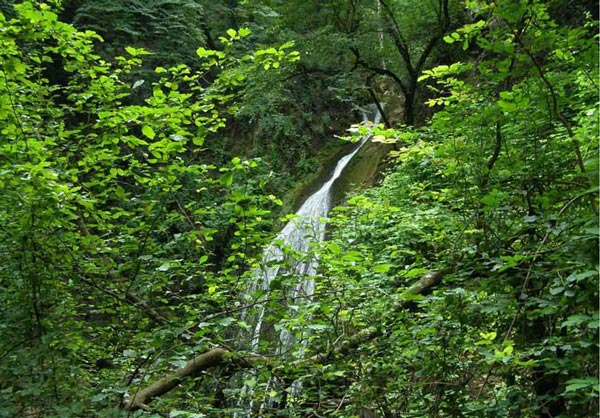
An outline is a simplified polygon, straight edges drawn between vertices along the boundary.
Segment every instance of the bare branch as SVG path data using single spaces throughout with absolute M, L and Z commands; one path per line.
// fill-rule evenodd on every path
M 147 404 L 154 398 L 158 397 L 170 391 L 176 387 L 187 377 L 220 364 L 227 353 L 225 349 L 219 348 L 215 348 L 196 357 L 186 363 L 186 365 L 178 369 L 174 372 L 155 382 L 144 389 L 139 391 L 125 403 L 124 409 L 129 410 L 141 409 L 148 410 Z
M 406 94 L 406 86 L 399 76 L 389 70 L 369 65 L 368 63 L 361 59 L 358 49 L 351 47 L 350 49 L 355 56 L 356 60 L 355 65 L 360 66 L 374 73 L 381 75 L 387 76 L 393 79 L 400 87 L 402 91 Z

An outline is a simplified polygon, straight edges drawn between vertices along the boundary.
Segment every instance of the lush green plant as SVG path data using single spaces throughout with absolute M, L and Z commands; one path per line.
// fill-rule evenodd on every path
M 60 22 L 52 7 L 28 0 L 14 7 L 14 20 L 0 14 L 0 186 L 4 194 L 0 204 L 0 416 L 160 416 L 157 411 L 170 411 L 171 416 L 221 416 L 254 408 L 260 416 L 352 416 L 378 413 L 383 416 L 588 417 L 598 409 L 598 215 L 597 24 L 557 25 L 544 1 L 468 1 L 468 23 L 452 32 L 441 21 L 435 45 L 460 49 L 464 60 L 433 68 L 426 60 L 415 74 L 398 73 L 431 84 L 429 105 L 436 114 L 423 129 L 375 126 L 373 141 L 394 144 L 385 178 L 378 187 L 355 194 L 331 214 L 329 239 L 305 254 L 284 250 L 291 257 L 270 263 L 284 273 L 272 281 L 266 301 L 255 273 L 271 227 L 271 211 L 282 203 L 270 193 L 270 170 L 257 159 L 232 158 L 234 133 L 247 123 L 274 137 L 255 149 L 257 157 L 270 150 L 269 160 L 310 172 L 310 152 L 299 155 L 297 149 L 310 148 L 314 136 L 305 132 L 307 124 L 324 127 L 337 117 L 325 105 L 361 95 L 348 84 L 355 79 L 330 69 L 350 64 L 348 54 L 331 52 L 355 43 L 377 63 L 377 28 L 361 26 L 363 17 L 380 15 L 390 28 L 391 46 L 401 27 L 419 38 L 417 53 L 425 46 L 423 25 L 395 26 L 399 4 L 422 7 L 408 2 L 303 3 L 301 9 L 272 2 L 232 7 L 233 19 L 255 15 L 256 35 L 238 26 L 219 39 L 219 50 L 196 46 L 195 69 L 180 63 L 154 68 L 151 79 L 138 76 L 148 51 L 128 46 L 124 55 L 104 60 L 98 55 L 99 35 Z M 151 406 L 121 403 L 197 355 L 217 347 L 222 363 L 182 382 L 179 391 L 155 397 Z M 320 263 L 314 296 L 291 300 L 288 290 L 300 279 L 291 267 L 295 260 L 315 257 Z M 269 21 L 304 49 L 331 39 L 329 52 L 300 58 L 290 42 L 266 46 Z M 249 353 L 245 336 L 254 333 L 253 315 L 265 306 L 259 353 Z M 442 281 L 411 292 L 413 283 L 433 270 Z M 314 94 L 301 94 L 304 80 L 316 81 Z M 173 2 L 132 3 L 119 7 L 146 7 Z M 314 105 L 328 113 L 304 115 L 304 109 Z M 294 343 L 282 344 L 278 333 L 286 329 Z M 230 139 L 218 142 L 227 122 Z
M 545 6 L 538 2 L 469 2 L 476 20 L 446 37 L 446 42 L 458 43 L 478 57 L 477 61 L 437 67 L 424 72 L 423 78 L 435 78 L 437 96 L 429 104 L 440 108 L 429 127 L 416 131 L 376 128 L 374 141 L 397 144 L 392 156 L 396 163 L 381 186 L 353 199 L 334 216 L 332 238 L 319 253 L 323 267 L 322 288 L 331 291 L 331 298 L 320 296 L 320 317 L 326 330 L 316 340 L 325 351 L 330 343 L 366 329 L 376 329 L 378 337 L 364 342 L 315 383 L 315 390 L 325 399 L 338 399 L 345 394 L 355 400 L 345 413 L 341 400 L 336 406 L 340 416 L 350 415 L 357 404 L 375 408 L 385 416 L 592 416 L 598 406 L 598 274 L 597 171 L 598 157 L 596 80 L 598 51 L 592 28 L 558 27 L 549 17 Z M 442 285 L 429 296 L 410 303 L 408 309 L 396 310 L 409 282 L 430 269 L 447 271 Z M 342 395 L 338 386 L 349 388 Z
M 108 49 L 101 52 L 106 56 L 112 57 L 121 53 L 120 49 L 127 45 L 146 49 L 154 53 L 147 58 L 145 65 L 149 71 L 157 65 L 168 66 L 184 63 L 199 65 L 199 58 L 193 53 L 196 47 L 210 45 L 207 39 L 205 9 L 198 1 L 179 1 L 167 0 L 133 1 L 112 0 L 100 3 L 92 1 L 67 2 L 66 6 L 74 7 L 72 24 L 79 28 L 96 31 L 104 40 L 102 47 Z
M 15 6 L 16 18 L 9 20 L 0 15 L 1 72 L 0 121 L 0 168 L 3 197 L 0 207 L 2 304 L 1 348 L 2 403 L 0 416 L 106 416 L 128 387 L 140 384 L 149 377 L 139 371 L 150 363 L 156 371 L 171 367 L 198 350 L 224 341 L 220 331 L 228 321 L 199 327 L 199 318 L 218 313 L 239 302 L 240 277 L 270 229 L 270 210 L 281 202 L 263 192 L 267 180 L 258 179 L 259 162 L 236 158 L 220 168 L 203 161 L 202 152 L 207 135 L 224 126 L 223 112 L 230 108 L 245 79 L 241 68 L 276 66 L 294 59 L 294 54 L 282 49 L 258 51 L 253 55 L 235 58 L 229 53 L 232 45 L 248 34 L 248 30 L 230 30 L 222 39 L 225 51 L 196 50 L 203 64 L 197 72 L 182 64 L 169 68 L 157 67 L 150 95 L 140 105 L 128 100 L 144 80 L 128 81 L 148 53 L 143 49 L 126 47 L 126 56 L 116 56 L 112 65 L 94 53 L 94 43 L 101 40 L 93 31 L 80 32 L 60 21 L 49 5 L 26 2 Z M 58 64 L 69 75 L 65 84 L 50 83 L 46 72 Z M 217 65 L 223 70 L 208 89 L 198 82 Z

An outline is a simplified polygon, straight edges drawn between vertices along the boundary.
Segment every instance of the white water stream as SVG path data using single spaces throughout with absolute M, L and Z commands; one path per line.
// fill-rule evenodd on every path
M 314 193 L 308 197 L 296 213 L 294 218 L 288 222 L 275 239 L 264 251 L 261 264 L 262 268 L 256 270 L 255 274 L 256 280 L 249 290 L 249 294 L 260 293 L 263 301 L 268 299 L 272 282 L 280 274 L 284 260 L 289 259 L 286 253 L 290 252 L 302 255 L 300 260 L 292 259 L 293 271 L 299 279 L 287 297 L 288 305 L 293 305 L 295 300 L 301 298 L 310 301 L 314 292 L 315 283 L 313 277 L 317 272 L 318 260 L 313 257 L 305 259 L 306 255 L 310 253 L 311 246 L 322 241 L 325 236 L 325 221 L 332 204 L 332 185 L 340 176 L 347 165 L 360 149 L 370 138 L 370 134 L 362 139 L 355 149 L 339 159 L 329 179 Z M 255 353 L 259 353 L 259 344 L 263 333 L 264 319 L 266 308 L 263 302 L 253 318 L 248 320 L 253 328 L 250 340 L 250 350 Z M 285 352 L 297 341 L 289 331 L 282 327 L 279 336 L 279 354 L 286 356 Z M 378 112 L 375 117 L 374 124 L 379 123 L 380 116 Z M 369 126 L 368 118 L 363 114 L 364 123 Z M 244 388 L 245 393 L 251 393 L 251 388 Z M 299 382 L 296 389 L 300 390 L 301 385 Z M 259 409 L 264 407 L 264 402 Z M 249 409 L 252 410 L 252 402 Z

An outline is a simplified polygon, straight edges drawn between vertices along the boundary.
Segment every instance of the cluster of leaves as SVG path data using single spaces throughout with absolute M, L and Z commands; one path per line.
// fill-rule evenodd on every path
M 126 56 L 116 56 L 110 64 L 93 51 L 102 38 L 92 31 L 81 32 L 60 20 L 51 6 L 28 1 L 14 6 L 15 19 L 0 16 L 0 186 L 4 194 L 0 206 L 0 301 L 2 320 L 0 327 L 0 416 L 107 416 L 125 392 L 150 379 L 140 371 L 150 363 L 157 371 L 178 365 L 185 358 L 227 338 L 219 331 L 229 323 L 226 310 L 239 303 L 240 277 L 270 231 L 270 211 L 282 203 L 264 192 L 269 179 L 260 161 L 235 158 L 221 166 L 213 165 L 202 156 L 207 136 L 224 126 L 224 112 L 231 111 L 244 82 L 244 69 L 275 67 L 295 59 L 294 53 L 272 53 L 269 49 L 238 58 L 228 52 L 249 32 L 230 30 L 222 40 L 224 51 L 197 50 L 197 57 L 203 63 L 196 71 L 183 64 L 154 70 L 156 80 L 141 104 L 136 94 L 143 80 L 132 78 L 147 53 L 143 48 L 126 47 Z M 58 67 L 68 75 L 65 83 L 57 83 L 48 72 Z M 208 89 L 202 79 L 217 66 L 221 69 Z
M 347 207 L 337 209 L 332 219 L 331 239 L 317 252 L 321 265 L 317 303 L 308 304 L 319 332 L 309 338 L 317 351 L 329 352 L 333 343 L 351 339 L 365 330 L 379 337 L 365 340 L 356 350 L 310 372 L 319 376 L 306 385 L 306 405 L 317 405 L 320 415 L 355 416 L 357 409 L 377 410 L 384 416 L 499 416 L 588 417 L 597 412 L 600 387 L 598 383 L 598 177 L 597 28 L 594 22 L 581 27 L 559 26 L 551 19 L 543 2 L 473 2 L 469 5 L 474 21 L 446 36 L 445 42 L 458 44 L 474 57 L 471 61 L 436 67 L 421 75 L 436 81 L 430 104 L 438 111 L 429 125 L 419 130 L 375 128 L 376 141 L 396 144 L 390 170 L 381 186 L 349 199 Z M 429 270 L 445 271 L 443 283 L 427 297 L 406 297 L 405 288 Z
M 226 368 L 213 369 L 186 383 L 183 394 L 154 399 L 156 410 L 171 410 L 171 416 L 222 416 L 226 413 L 246 414 L 251 406 L 262 416 L 462 416 L 589 417 L 598 409 L 598 246 L 597 27 L 556 25 L 542 1 L 467 2 L 471 22 L 449 33 L 443 0 L 423 19 L 439 18 L 433 42 L 460 49 L 465 61 L 429 69 L 427 54 L 418 69 L 406 74 L 415 59 L 397 20 L 402 6 L 425 7 L 404 1 L 305 3 L 298 9 L 272 1 L 231 8 L 235 20 L 245 13 L 265 30 L 255 38 L 244 28 L 229 29 L 214 50 L 205 26 L 194 27 L 189 36 L 207 43 L 196 50 L 193 69 L 184 64 L 152 68 L 152 77 L 139 78 L 147 50 L 133 46 L 106 61 L 96 54 L 99 35 L 61 23 L 51 7 L 28 0 L 14 7 L 13 19 L 0 15 L 0 184 L 4 197 L 0 203 L 0 416 L 119 416 L 118 401 L 209 347 L 248 347 L 239 337 L 256 334 L 252 314 L 264 315 L 258 351 L 275 359 L 251 372 L 235 374 Z M 335 118 L 326 105 L 346 110 L 349 101 L 365 93 L 350 86 L 357 78 L 333 70 L 353 63 L 338 48 L 358 47 L 354 59 L 373 73 L 379 52 L 409 54 L 395 71 L 412 83 L 431 82 L 432 123 L 421 129 L 375 127 L 374 141 L 395 145 L 389 171 L 381 186 L 355 196 L 331 215 L 330 239 L 306 254 L 290 254 L 266 267 L 282 272 L 270 285 L 268 299 L 250 293 L 259 254 L 270 228 L 271 210 L 282 202 L 266 192 L 270 176 L 260 161 L 231 158 L 233 141 L 211 142 L 228 122 L 231 137 L 249 122 L 258 137 L 273 137 L 252 151 L 307 172 L 312 168 L 296 151 L 311 147 L 314 131 L 304 134 L 310 124 L 322 135 Z M 129 9 L 136 17 L 148 15 L 158 34 L 179 22 L 176 16 L 157 18 L 176 2 L 159 0 L 146 3 L 113 1 L 102 7 L 84 1 L 79 18 L 101 25 L 103 13 Z M 315 257 L 320 264 L 313 297 L 289 297 L 300 279 L 292 264 Z M 290 64 L 300 59 L 288 39 L 276 48 L 266 44 L 268 22 L 279 22 L 275 27 L 307 51 L 326 42 L 325 53 L 303 56 L 297 73 Z M 431 269 L 443 272 L 443 283 L 428 295 L 414 295 L 405 288 Z M 136 36 L 145 30 L 136 19 L 113 21 L 126 34 Z M 417 52 L 427 50 L 425 26 L 414 20 Z M 194 1 L 188 1 L 186 19 L 206 23 Z M 365 20 L 386 24 L 386 40 L 376 49 L 383 26 L 362 26 Z M 141 409 L 127 415 L 158 416 Z M 380 70 L 392 68 L 384 58 Z

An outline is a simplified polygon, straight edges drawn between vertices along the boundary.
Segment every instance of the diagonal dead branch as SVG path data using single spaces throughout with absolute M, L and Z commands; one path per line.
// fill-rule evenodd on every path
M 182 367 L 138 391 L 129 399 L 125 401 L 121 407 L 126 410 L 131 411 L 139 409 L 150 410 L 148 405 L 152 400 L 169 392 L 178 386 L 186 379 L 208 369 L 222 365 L 230 360 L 240 368 L 251 368 L 261 364 L 270 368 L 267 358 L 257 355 L 235 356 L 233 352 L 222 347 L 218 347 L 205 352 L 190 360 Z M 380 330 L 375 328 L 366 328 L 353 335 L 329 353 L 319 353 L 307 359 L 298 360 L 295 364 L 310 362 L 323 363 L 335 356 L 344 355 L 360 345 L 372 340 L 380 335 Z M 445 271 L 434 271 L 425 275 L 403 292 L 403 296 L 423 294 L 427 290 L 441 281 Z M 401 300 L 392 307 L 392 312 L 397 312 L 406 308 L 405 300 Z

